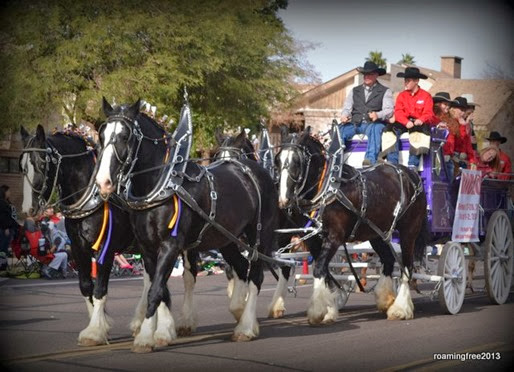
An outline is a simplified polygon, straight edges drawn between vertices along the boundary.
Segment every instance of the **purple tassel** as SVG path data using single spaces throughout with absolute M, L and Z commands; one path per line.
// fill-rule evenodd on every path
M 182 199 L 178 198 L 178 214 L 177 219 L 175 223 L 175 225 L 171 233 L 172 238 L 173 237 L 176 237 L 178 233 L 179 219 L 180 221 L 182 205 L 181 204 L 181 200 Z
M 103 245 L 102 250 L 100 257 L 98 261 L 99 264 L 103 265 L 105 256 L 110 244 L 112 229 L 112 215 L 111 210 L 109 205 L 109 213 L 108 220 L 109 218 L 108 227 L 108 232 L 107 237 Z
M 314 217 L 310 218 L 309 219 L 309 220 L 304 227 L 304 228 L 308 228 L 312 226 L 312 218 L 315 218 L 317 216 L 318 212 L 317 210 L 314 215 Z

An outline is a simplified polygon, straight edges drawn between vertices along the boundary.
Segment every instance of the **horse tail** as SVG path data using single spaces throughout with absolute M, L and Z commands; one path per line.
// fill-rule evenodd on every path
M 415 260 L 421 262 L 425 255 L 426 248 L 430 241 L 430 236 L 428 228 L 428 217 L 426 213 L 425 213 L 419 233 L 415 241 L 414 256 Z

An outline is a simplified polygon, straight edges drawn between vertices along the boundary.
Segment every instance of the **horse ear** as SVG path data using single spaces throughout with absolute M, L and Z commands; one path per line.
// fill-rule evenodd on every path
M 281 138 L 281 142 L 284 142 L 287 137 L 289 134 L 289 127 L 287 125 L 283 124 L 281 124 L 280 127 Z
M 224 141 L 223 133 L 219 127 L 216 127 L 215 132 L 215 137 L 218 144 L 218 145 L 222 145 L 222 144 Z
M 42 125 L 39 124 L 37 127 L 36 132 L 35 139 L 36 143 L 40 144 L 44 144 L 46 140 L 46 136 L 45 131 Z
M 311 126 L 307 126 L 304 131 L 305 134 L 310 135 L 311 135 L 312 131 L 312 127 Z
M 141 99 L 139 98 L 133 105 L 129 107 L 127 113 L 130 117 L 134 118 L 139 114 L 140 110 L 141 103 Z
M 21 126 L 20 127 L 20 133 L 24 146 L 26 145 L 30 136 L 26 129 L 25 129 L 23 125 Z
M 245 129 L 241 129 L 241 132 L 238 134 L 237 139 L 243 139 L 247 138 L 247 134 Z
M 102 109 L 106 117 L 108 117 L 112 115 L 114 110 L 113 109 L 111 105 L 109 104 L 105 98 L 106 97 L 102 97 Z

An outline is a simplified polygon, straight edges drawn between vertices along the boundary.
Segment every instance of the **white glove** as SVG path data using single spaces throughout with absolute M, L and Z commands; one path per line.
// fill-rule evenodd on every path
M 467 158 L 467 154 L 465 153 L 461 153 L 460 152 L 459 157 L 461 160 L 466 160 Z
M 450 160 L 450 155 L 444 155 L 444 160 L 445 162 L 449 162 Z

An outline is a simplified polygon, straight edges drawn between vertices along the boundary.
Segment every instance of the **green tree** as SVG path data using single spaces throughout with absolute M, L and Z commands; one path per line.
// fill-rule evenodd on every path
M 402 58 L 398 61 L 398 64 L 402 64 L 415 65 L 415 63 L 414 56 L 413 56 L 408 53 L 404 54 L 402 54 Z
M 159 112 L 177 119 L 181 104 L 183 87 L 187 86 L 193 113 L 196 142 L 197 146 L 208 146 L 212 141 L 214 129 L 227 123 L 230 127 L 256 125 L 260 117 L 267 114 L 272 105 L 286 100 L 292 93 L 294 80 L 309 77 L 309 72 L 304 67 L 301 46 L 292 38 L 277 15 L 278 10 L 288 5 L 286 0 L 239 1 L 235 0 L 168 0 L 148 0 L 143 3 L 133 0 L 92 0 L 88 1 L 62 0 L 17 0 L 1 4 L 0 27 L 0 69 L 0 109 L 4 116 L 0 132 L 16 128 L 22 123 L 30 128 L 52 113 L 64 111 L 68 117 L 91 122 L 98 120 L 102 95 L 119 103 L 133 102 L 139 97 L 157 106 Z
M 371 61 L 375 63 L 378 66 L 382 68 L 386 68 L 387 66 L 386 61 L 388 60 L 382 56 L 382 52 L 376 51 L 370 51 L 368 56 L 366 59 L 366 61 Z

